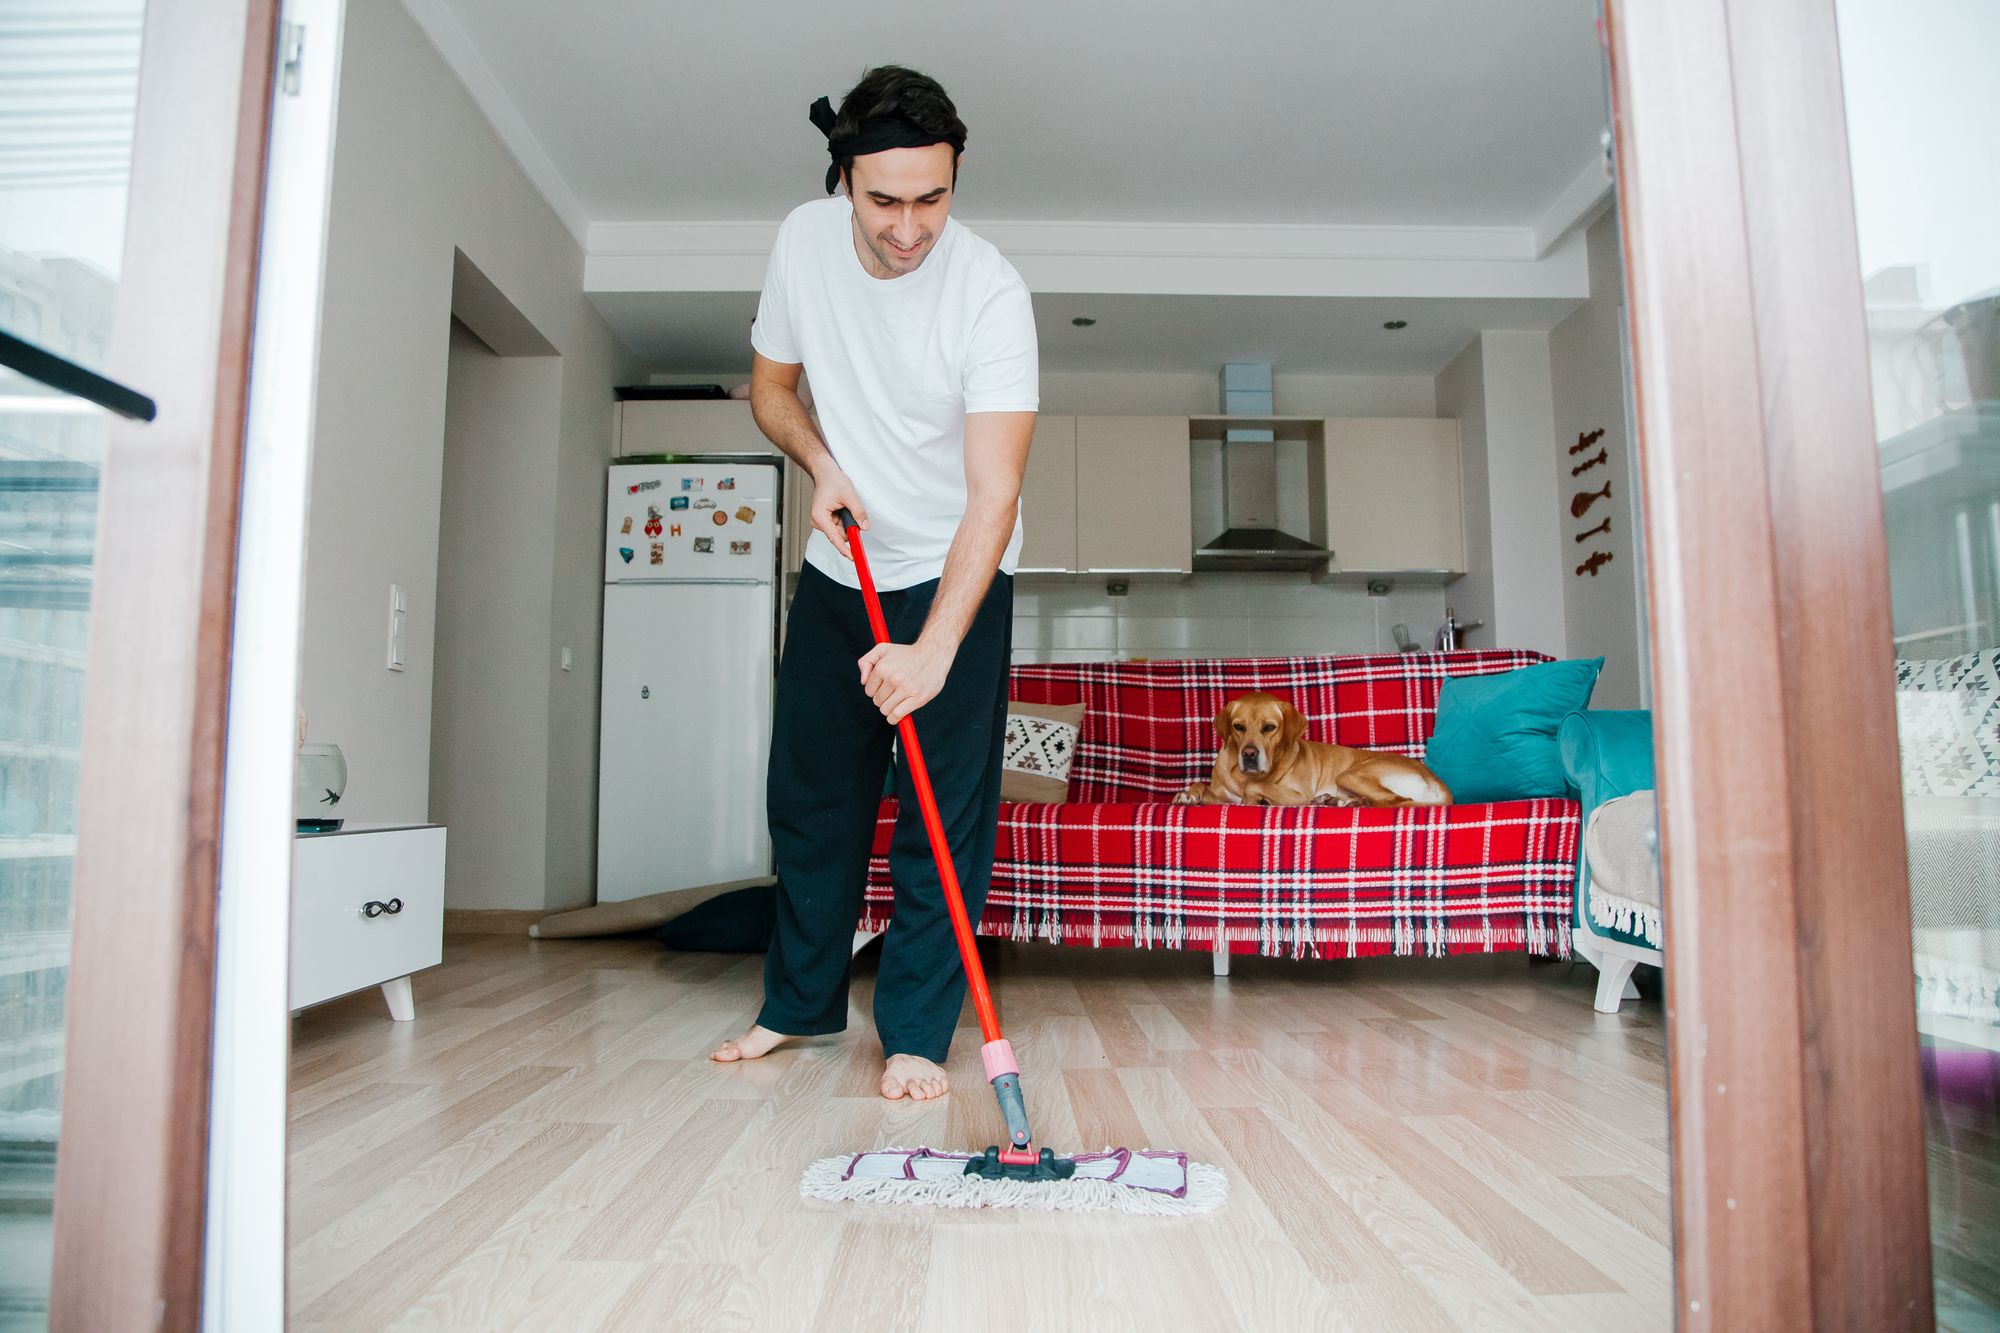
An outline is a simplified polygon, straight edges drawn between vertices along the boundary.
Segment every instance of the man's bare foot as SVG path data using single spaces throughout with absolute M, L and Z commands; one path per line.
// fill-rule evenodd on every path
M 724 1041 L 711 1054 L 711 1060 L 726 1063 L 760 1058 L 776 1047 L 790 1039 L 789 1035 L 777 1033 L 755 1024 L 740 1038 Z
M 890 1100 L 906 1097 L 918 1101 L 931 1099 L 948 1093 L 949 1085 L 944 1069 L 930 1061 L 910 1054 L 896 1054 L 888 1058 L 880 1085 L 881 1095 Z

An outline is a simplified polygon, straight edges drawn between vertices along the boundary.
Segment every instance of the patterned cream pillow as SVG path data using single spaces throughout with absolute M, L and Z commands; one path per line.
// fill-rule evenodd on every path
M 1069 773 L 1085 711 L 1084 705 L 1055 705 L 1009 701 L 1000 799 L 1009 803 L 1061 803 L 1067 799 Z
M 1906 794 L 1963 797 L 2000 796 L 2000 663 L 1994 650 L 1985 650 L 1950 659 L 1902 661 L 1897 662 L 1896 698 L 1903 787 Z

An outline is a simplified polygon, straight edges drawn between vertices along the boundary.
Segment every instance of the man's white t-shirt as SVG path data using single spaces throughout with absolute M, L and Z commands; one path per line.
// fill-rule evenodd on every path
M 1029 295 L 1021 277 L 995 247 L 950 218 L 919 268 L 892 279 L 877 279 L 863 269 L 852 234 L 852 203 L 843 195 L 794 209 L 779 230 L 752 333 L 752 345 L 767 360 L 805 366 L 822 432 L 837 464 L 850 478 L 870 519 L 865 546 L 878 587 L 906 588 L 941 576 L 948 549 L 966 508 L 965 417 L 977 412 L 1032 412 L 1038 408 L 1038 348 Z M 850 587 L 859 587 L 852 565 L 814 530 L 805 557 L 817 570 Z M 1013 573 L 1023 537 L 1018 514 L 999 569 Z

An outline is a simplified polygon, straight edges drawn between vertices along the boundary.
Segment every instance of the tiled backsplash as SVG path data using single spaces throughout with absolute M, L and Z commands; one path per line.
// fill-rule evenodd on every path
M 1362 587 L 1311 583 L 1304 574 L 1197 574 L 1182 582 L 1132 582 L 1126 596 L 1109 596 L 1102 578 L 1080 580 L 1028 575 L 1016 579 L 1012 658 L 1016 663 L 1292 655 L 1396 650 L 1391 627 L 1406 622 L 1412 637 L 1428 648 L 1444 616 L 1449 592 L 1436 587 L 1400 586 L 1384 597 L 1369 597 Z

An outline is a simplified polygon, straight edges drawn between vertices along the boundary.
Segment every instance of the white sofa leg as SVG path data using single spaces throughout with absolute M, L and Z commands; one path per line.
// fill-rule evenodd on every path
M 853 937 L 851 948 L 851 957 L 858 954 L 866 945 L 881 932 L 856 930 Z
M 1230 955 L 1225 931 L 1218 927 L 1212 949 L 1212 968 L 1214 977 L 1228 977 L 1230 969 Z
M 1621 957 L 1605 957 L 1600 964 L 1600 973 L 1594 1004 L 1596 1011 L 1603 1013 L 1618 1013 L 1622 1000 L 1638 998 L 1638 991 L 1631 978 L 1638 960 Z

